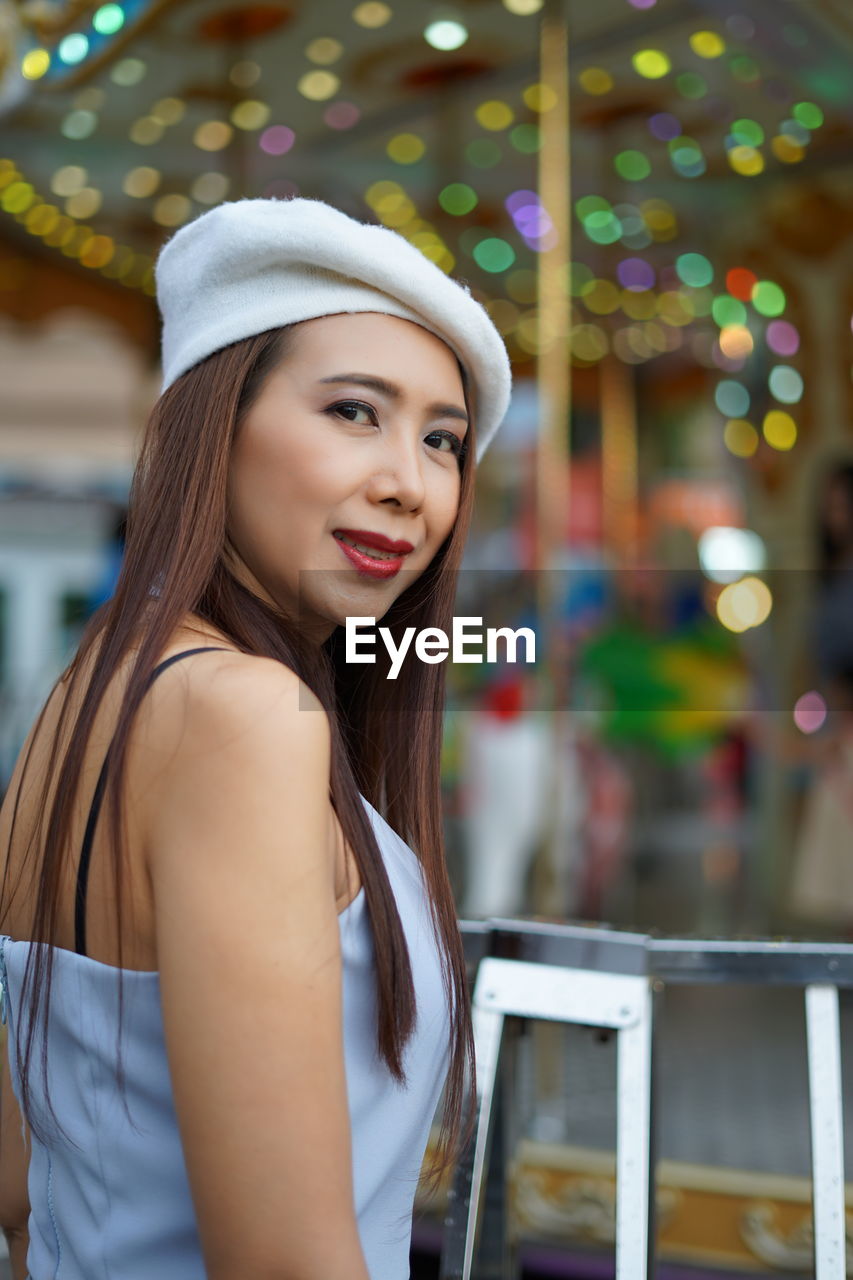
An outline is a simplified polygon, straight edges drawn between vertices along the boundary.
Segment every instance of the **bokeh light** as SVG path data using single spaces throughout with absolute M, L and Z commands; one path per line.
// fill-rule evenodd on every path
M 557 105 L 558 97 L 554 89 L 546 83 L 534 83 L 525 88 L 522 95 L 525 105 L 531 110 L 541 114 L 550 111 Z
M 671 69 L 671 63 L 667 54 L 660 50 L 652 49 L 644 49 L 634 54 L 632 58 L 632 64 L 637 73 L 647 79 L 658 79 L 668 74 Z
M 706 59 L 713 59 L 719 57 L 724 53 L 726 48 L 725 41 L 716 33 L 704 30 L 693 33 L 689 40 L 690 47 L 697 56 Z
M 95 130 L 99 119 L 94 112 L 87 110 L 72 110 L 64 118 L 59 129 L 65 138 L 76 141 L 82 140 L 90 136 Z
M 472 255 L 479 266 L 484 270 L 490 273 L 500 273 L 512 266 L 516 259 L 515 251 L 505 240 L 495 237 L 488 237 L 479 242 L 475 247 Z
M 680 280 L 688 286 L 701 286 L 708 285 L 713 280 L 714 270 L 710 261 L 702 254 L 695 252 L 688 252 L 680 255 L 676 258 L 675 269 Z
M 452 51 L 458 49 L 467 42 L 469 35 L 467 28 L 461 22 L 447 19 L 439 19 L 428 24 L 423 33 L 425 41 L 432 47 L 441 51 Z
M 725 280 L 728 293 L 741 302 L 750 302 L 752 298 L 752 293 L 758 279 L 753 272 L 745 268 L 732 268 L 726 274 Z
M 121 29 L 125 22 L 125 14 L 120 5 L 116 3 L 107 3 L 97 9 L 92 19 L 93 28 L 100 34 L 108 36 L 114 34 Z
M 793 448 L 797 439 L 797 427 L 795 421 L 788 413 L 778 410 L 772 410 L 765 415 L 762 426 L 764 438 L 771 447 L 779 451 L 787 451 Z
M 735 456 L 739 458 L 750 458 L 756 453 L 759 443 L 759 435 L 752 423 L 742 418 L 733 418 L 726 422 L 724 430 L 724 443 L 727 449 Z
M 800 335 L 795 326 L 786 321 L 780 320 L 773 320 L 767 325 L 766 340 L 771 351 L 778 356 L 789 357 L 796 354 L 800 346 Z
M 774 398 L 782 404 L 794 404 L 799 402 L 802 398 L 804 386 L 802 375 L 795 369 L 789 366 L 777 365 L 771 370 L 768 380 L 769 389 Z
M 331 65 L 341 57 L 344 47 L 340 41 L 331 37 L 317 37 L 309 42 L 305 50 L 306 55 L 311 61 L 324 66 Z
M 231 121 L 237 127 L 245 131 L 254 131 L 263 127 L 268 122 L 270 115 L 270 109 L 267 104 L 256 100 L 245 100 L 235 106 L 231 113 Z
M 233 135 L 233 128 L 228 124 L 221 121 L 207 121 L 198 126 L 194 133 L 193 140 L 196 146 L 205 151 L 212 152 L 224 149 L 229 143 Z
M 700 99 L 707 94 L 707 83 L 700 74 L 693 72 L 685 72 L 678 75 L 675 82 L 678 92 L 684 97 L 690 100 Z
M 425 144 L 419 136 L 411 133 L 401 133 L 393 137 L 387 145 L 386 151 L 390 159 L 399 164 L 407 165 L 417 163 L 423 156 L 426 149 Z
M 466 158 L 474 167 L 485 169 L 493 168 L 502 161 L 502 151 L 497 142 L 492 139 L 481 138 L 475 139 L 468 143 L 465 149 Z
M 190 191 L 191 197 L 199 203 L 212 205 L 220 202 L 226 198 L 230 185 L 230 180 L 227 175 L 216 171 L 200 174 L 193 182 Z
M 746 308 L 743 303 L 727 294 L 721 294 L 714 298 L 711 309 L 711 315 L 715 322 L 721 329 L 731 326 L 745 326 L 747 318 Z
M 724 379 L 719 382 L 715 390 L 715 402 L 720 412 L 727 418 L 743 418 L 749 409 L 751 397 L 747 388 L 740 382 Z
M 81 33 L 73 33 L 66 36 L 60 41 L 57 51 L 58 58 L 67 65 L 76 65 L 83 61 L 89 52 L 89 42 L 87 37 Z
M 648 159 L 642 152 L 635 150 L 625 150 L 615 155 L 613 163 L 617 174 L 624 179 L 630 181 L 640 181 L 648 177 L 651 172 L 651 165 Z
M 770 615 L 773 602 L 770 590 L 762 580 L 748 575 L 739 581 L 725 586 L 717 599 L 716 608 L 719 621 L 730 631 L 740 633 L 763 624 Z
M 644 259 L 633 257 L 622 260 L 617 266 L 617 277 L 621 285 L 627 290 L 637 292 L 645 292 L 653 289 L 655 282 L 655 271 L 651 264 Z
M 297 87 L 301 95 L 312 101 L 325 101 L 339 91 L 340 85 L 339 77 L 330 71 L 316 70 L 307 72 L 299 79 Z
M 784 312 L 786 304 L 786 297 L 781 287 L 771 281 L 758 281 L 752 291 L 752 303 L 756 310 L 762 315 L 769 318 L 779 316 Z
M 682 134 L 682 126 L 677 117 L 670 113 L 660 111 L 649 118 L 648 125 L 649 130 L 654 137 L 661 141 L 670 141 Z
M 818 691 L 812 690 L 802 695 L 797 699 L 793 711 L 793 719 L 797 728 L 804 734 L 813 734 L 822 728 L 827 719 L 828 709 L 824 698 Z
M 376 29 L 385 25 L 392 18 L 392 11 L 389 5 L 378 0 L 366 0 L 365 4 L 361 3 L 353 10 L 352 17 L 357 24 L 367 29 Z
M 53 193 L 63 198 L 74 194 L 85 186 L 87 181 L 87 170 L 80 165 L 65 165 L 56 171 L 51 179 L 50 186 Z
M 748 328 L 742 324 L 731 324 L 722 328 L 719 338 L 720 348 L 724 355 L 733 360 L 743 360 L 752 353 L 754 346 L 754 340 Z
M 764 157 L 760 151 L 753 147 L 744 145 L 738 145 L 731 148 L 728 152 L 728 160 L 731 167 L 735 172 L 743 176 L 755 176 L 763 172 L 765 165 Z
M 544 0 L 503 0 L 504 8 L 514 15 L 521 16 L 529 16 L 539 12 L 542 8 L 544 4 Z
M 480 104 L 475 111 L 475 116 L 481 127 L 494 132 L 501 131 L 509 127 L 513 123 L 514 113 L 511 107 L 505 102 L 497 100 L 490 100 Z
M 135 57 L 130 57 L 121 60 L 114 65 L 110 73 L 110 78 L 118 85 L 124 87 L 130 87 L 140 82 L 147 73 L 147 64 L 142 60 Z
M 341 101 L 330 104 L 323 113 L 324 122 L 331 128 L 338 130 L 346 130 L 357 124 L 361 117 L 361 111 L 356 105 L 350 102 Z
M 592 96 L 601 96 L 611 91 L 615 85 L 612 75 L 602 68 L 593 66 L 584 69 L 578 77 L 580 86 L 584 91 Z
M 24 78 L 30 80 L 36 80 L 45 75 L 50 66 L 50 55 L 47 50 L 39 48 L 27 52 L 21 60 L 21 72 Z
M 462 183 L 451 183 L 444 187 L 439 194 L 438 198 L 440 206 L 449 214 L 459 216 L 466 214 L 473 210 L 478 202 L 477 194 L 469 185 Z
M 295 141 L 295 132 L 285 125 L 272 125 L 261 134 L 259 141 L 260 148 L 269 155 L 278 156 L 285 154 L 291 149 Z
M 807 129 L 814 130 L 820 127 L 824 121 L 824 115 L 821 109 L 816 104 L 809 102 L 798 102 L 791 111 L 795 119 Z

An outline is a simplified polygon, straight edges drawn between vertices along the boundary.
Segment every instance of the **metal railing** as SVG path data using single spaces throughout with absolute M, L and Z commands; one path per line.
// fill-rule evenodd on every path
M 508 1169 L 516 1143 L 512 1084 L 521 1018 L 612 1029 L 617 1032 L 616 1280 L 646 1280 L 654 1275 L 655 1221 L 654 1034 L 658 1003 L 668 984 L 774 984 L 800 988 L 804 991 L 811 1134 L 815 1280 L 846 1280 L 846 1237 L 839 987 L 853 987 L 853 945 L 763 940 L 758 941 L 670 939 L 597 927 L 493 920 L 461 924 L 469 965 L 476 974 L 472 1001 L 478 1074 L 473 1137 L 457 1167 L 449 1195 L 440 1272 L 441 1280 L 515 1280 L 519 1273 L 515 1246 L 508 1229 Z

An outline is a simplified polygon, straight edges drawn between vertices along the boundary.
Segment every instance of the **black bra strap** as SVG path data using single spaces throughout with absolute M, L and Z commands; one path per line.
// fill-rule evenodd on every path
M 83 839 L 78 869 L 75 902 L 75 950 L 78 954 L 86 955 L 86 898 L 90 863 L 95 829 L 103 797 L 106 782 L 110 748 L 107 752 L 96 785 Z M 172 664 L 193 654 L 208 651 L 226 651 L 223 646 L 214 647 L 209 646 L 190 649 L 171 656 L 153 669 L 146 685 L 146 691 L 157 677 Z

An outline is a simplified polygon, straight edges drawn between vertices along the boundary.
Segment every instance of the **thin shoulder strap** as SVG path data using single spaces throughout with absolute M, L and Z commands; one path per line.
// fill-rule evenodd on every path
M 75 950 L 78 954 L 86 955 L 86 900 L 89 870 L 95 829 L 105 788 L 109 758 L 112 744 L 110 744 L 98 778 L 89 812 L 82 845 L 77 877 L 75 901 Z M 194 654 L 207 651 L 227 651 L 221 646 L 208 646 L 190 649 L 171 656 L 153 669 L 146 685 L 146 691 L 157 677 L 175 662 Z

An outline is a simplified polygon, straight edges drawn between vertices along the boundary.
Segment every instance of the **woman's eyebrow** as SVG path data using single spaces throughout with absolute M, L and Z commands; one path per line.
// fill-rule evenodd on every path
M 358 373 L 337 374 L 318 380 L 322 384 L 334 383 L 357 384 L 376 391 L 386 396 L 392 400 L 398 400 L 402 398 L 402 391 L 398 385 L 377 376 Z M 432 415 L 455 418 L 467 424 L 469 415 L 454 405 L 435 403 L 428 406 L 428 410 Z

